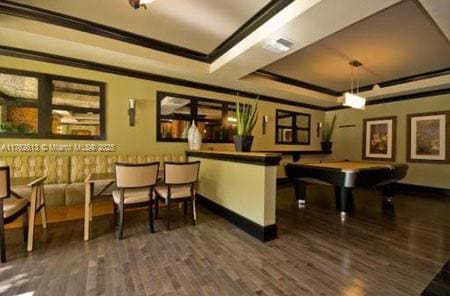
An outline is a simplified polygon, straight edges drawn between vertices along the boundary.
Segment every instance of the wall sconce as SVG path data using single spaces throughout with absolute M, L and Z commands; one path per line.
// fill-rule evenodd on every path
M 263 115 L 262 118 L 262 134 L 265 135 L 266 133 L 266 128 L 267 124 L 269 121 L 269 116 L 267 115 Z
M 320 137 L 322 128 L 323 128 L 323 124 L 322 122 L 318 122 L 317 124 L 317 128 L 316 135 L 318 137 Z
M 128 103 L 129 103 L 128 113 L 129 117 L 129 126 L 135 126 L 135 114 L 136 100 L 134 99 L 129 99 Z

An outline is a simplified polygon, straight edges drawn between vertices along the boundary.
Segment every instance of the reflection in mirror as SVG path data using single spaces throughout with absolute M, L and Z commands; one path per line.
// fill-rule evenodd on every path
M 188 131 L 192 120 L 191 111 L 191 100 L 183 98 L 170 96 L 165 96 L 160 102 L 160 120 L 159 124 L 160 134 L 162 139 L 170 140 L 183 139 L 183 140 L 187 139 Z
M 197 126 L 199 130 L 202 135 L 202 139 L 207 140 L 223 139 L 222 121 L 223 121 L 222 115 L 223 113 L 223 104 L 221 103 L 209 102 L 199 101 L 197 105 Z
M 95 85 L 82 84 L 63 81 L 53 80 L 53 89 L 52 104 L 55 105 L 68 106 L 72 106 L 86 108 L 100 108 L 100 87 Z
M 28 134 L 36 134 L 38 125 L 38 112 L 37 108 L 27 107 L 11 106 L 1 105 L 0 103 L 0 133 Z
M 167 96 L 162 99 L 160 103 L 161 105 L 161 115 L 167 116 L 176 114 L 189 115 L 190 115 L 190 105 L 191 101 L 189 99 L 185 99 L 176 97 Z
M 52 110 L 52 133 L 58 135 L 73 135 L 92 136 L 96 136 L 100 135 L 100 115 L 92 112 L 88 112 L 84 113 L 80 112 L 75 112 L 64 110 Z
M 163 139 L 187 139 L 188 132 L 191 122 L 189 121 L 183 120 L 161 119 L 160 124 L 160 132 Z
M 309 115 L 296 115 L 296 126 L 299 128 L 309 128 Z
M 38 96 L 38 79 L 34 77 L 30 77 L 18 75 L 0 73 L 0 99 L 10 100 L 19 99 L 28 99 L 37 100 Z

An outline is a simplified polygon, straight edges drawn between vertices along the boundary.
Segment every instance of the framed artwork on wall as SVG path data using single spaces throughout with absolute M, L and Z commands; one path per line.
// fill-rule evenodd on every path
M 363 149 L 362 158 L 366 160 L 371 160 L 394 161 L 396 153 L 396 115 L 391 117 L 369 118 L 363 120 Z
M 407 151 L 407 160 L 410 162 L 421 162 L 444 163 L 450 163 L 450 132 L 449 121 L 450 111 L 445 111 L 443 112 L 409 114 L 407 117 L 407 138 L 408 142 Z

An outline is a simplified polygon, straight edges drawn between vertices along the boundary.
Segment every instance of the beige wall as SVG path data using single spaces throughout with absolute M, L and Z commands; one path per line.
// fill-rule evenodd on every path
M 235 162 L 197 157 L 190 157 L 189 161 L 201 161 L 201 169 L 199 175 L 198 193 L 220 205 L 262 226 L 272 225 L 276 223 L 275 215 L 276 205 L 276 166 L 265 166 Z
M 450 94 L 433 97 L 402 101 L 385 104 L 381 104 L 369 106 L 364 111 L 348 109 L 331 112 L 327 112 L 326 116 L 328 120 L 335 114 L 337 115 L 336 128 L 333 138 L 333 154 L 327 158 L 332 159 L 338 159 L 361 160 L 362 154 L 362 122 L 364 118 L 382 117 L 389 116 L 397 116 L 397 145 L 396 162 L 406 162 L 407 140 L 406 132 L 407 126 L 407 114 L 438 111 L 446 110 L 450 110 Z M 403 181 L 404 183 L 445 188 L 450 189 L 450 164 L 437 164 L 409 163 L 409 171 L 407 176 Z M 338 128 L 342 125 L 353 125 L 357 126 L 348 128 Z
M 0 67 L 42 72 L 105 82 L 106 86 L 106 122 L 107 140 L 101 142 L 116 144 L 119 153 L 159 153 L 166 152 L 182 153 L 187 147 L 187 143 L 178 143 L 156 142 L 156 94 L 158 90 L 222 100 L 234 101 L 235 97 L 230 95 L 144 80 L 94 71 L 22 59 L 0 56 Z M 253 149 L 258 150 L 281 149 L 290 150 L 294 149 L 313 150 L 320 150 L 320 139 L 316 137 L 315 130 L 316 123 L 324 118 L 324 112 L 320 111 L 261 101 L 259 105 L 260 116 L 269 115 L 269 121 L 266 135 L 262 135 L 261 118 L 258 122 L 254 132 L 255 137 Z M 312 130 L 311 145 L 275 145 L 275 108 L 311 113 L 311 122 Z M 25 139 L 10 139 L 0 138 L 0 144 L 29 143 L 56 143 L 60 144 L 73 143 L 78 141 L 55 140 L 41 139 L 37 140 Z M 127 111 L 129 98 L 135 98 L 137 102 L 136 127 L 128 127 L 128 116 Z M 234 149 L 232 144 L 211 144 L 203 146 L 204 150 L 210 148 L 228 150 Z

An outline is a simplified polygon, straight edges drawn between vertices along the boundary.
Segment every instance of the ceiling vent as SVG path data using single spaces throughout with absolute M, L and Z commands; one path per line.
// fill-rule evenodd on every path
M 293 41 L 283 38 L 279 38 L 266 44 L 263 48 L 269 51 L 276 53 L 284 53 L 290 50 L 295 44 Z

